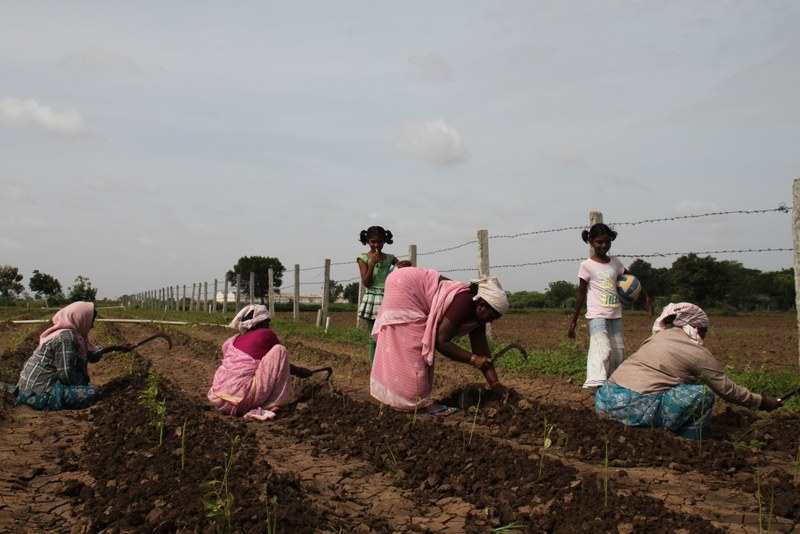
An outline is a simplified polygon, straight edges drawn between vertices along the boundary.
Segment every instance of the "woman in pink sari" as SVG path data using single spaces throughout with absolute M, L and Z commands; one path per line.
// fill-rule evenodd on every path
M 272 418 L 277 408 L 290 402 L 294 398 L 290 375 L 306 378 L 313 374 L 309 370 L 289 364 L 289 354 L 285 346 L 281 345 L 276 335 L 270 328 L 270 313 L 264 305 L 247 305 L 239 312 L 230 325 L 242 332 L 225 341 L 222 347 L 223 359 L 214 377 L 213 383 L 207 394 L 208 399 L 217 409 L 226 414 L 263 420 Z
M 500 382 L 492 363 L 485 325 L 497 319 L 508 310 L 508 300 L 497 279 L 485 277 L 470 284 L 448 280 L 435 271 L 420 268 L 408 267 L 393 272 L 387 277 L 384 296 L 372 333 L 377 345 L 370 381 L 371 395 L 381 402 L 401 411 L 420 411 L 424 413 L 447 415 L 456 410 L 436 403 L 431 398 L 436 350 L 453 360 L 474 366 L 482 372 L 490 388 L 505 402 L 509 392 Z M 469 334 L 471 352 L 461 349 L 451 340 Z

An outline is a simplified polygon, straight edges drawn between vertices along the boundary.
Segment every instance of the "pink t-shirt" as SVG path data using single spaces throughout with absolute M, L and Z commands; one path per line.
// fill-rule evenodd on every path
M 616 283 L 617 277 L 625 272 L 625 266 L 615 257 L 609 256 L 610 261 L 606 263 L 600 263 L 589 258 L 581 263 L 579 271 L 579 278 L 587 282 L 587 312 L 585 316 L 588 319 L 602 318 L 615 319 L 622 317 L 622 306 L 616 291 Z
M 259 361 L 274 346 L 280 343 L 276 335 L 271 329 L 265 328 L 257 328 L 236 337 L 233 342 L 234 347 L 249 355 Z

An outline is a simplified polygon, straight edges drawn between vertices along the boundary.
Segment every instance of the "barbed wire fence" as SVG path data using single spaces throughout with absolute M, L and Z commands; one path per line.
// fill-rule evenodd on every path
M 241 295 L 241 278 L 232 283 L 224 276 L 209 282 L 197 282 L 167 286 L 134 294 L 128 305 L 147 305 L 167 310 L 188 311 L 227 312 L 232 308 L 237 311 L 245 302 L 255 302 L 254 287 L 254 273 L 250 273 L 249 295 Z M 325 259 L 323 265 L 301 268 L 299 264 L 294 264 L 294 281 L 277 292 L 272 287 L 274 278 L 270 272 L 269 281 L 268 302 L 273 313 L 275 303 L 293 303 L 295 320 L 299 319 L 299 307 L 300 303 L 320 306 L 317 322 L 319 327 L 327 318 L 331 283 L 336 283 L 345 286 L 357 281 L 360 285 L 359 301 L 364 291 L 359 276 L 331 278 L 331 269 L 346 266 L 350 273 L 357 272 L 354 259 L 335 261 Z M 602 222 L 602 212 L 591 212 L 588 225 L 562 227 L 509 234 L 488 235 L 488 230 L 478 230 L 476 238 L 455 245 L 417 253 L 417 245 L 410 245 L 408 254 L 396 256 L 402 259 L 408 259 L 416 266 L 419 258 L 444 255 L 468 247 L 476 247 L 478 251 L 478 265 L 437 269 L 440 273 L 477 272 L 479 276 L 494 270 L 526 268 L 558 263 L 574 263 L 582 261 L 587 257 L 550 258 L 512 263 L 489 264 L 488 246 L 490 241 L 512 240 L 559 233 L 587 230 L 594 222 Z M 793 209 L 783 202 L 776 207 L 765 209 L 731 210 L 629 221 L 607 222 L 610 227 L 650 225 L 676 221 L 727 216 L 755 216 L 787 214 Z M 793 251 L 793 247 L 783 248 L 756 248 L 752 248 L 637 253 L 633 254 L 614 254 L 621 258 L 663 258 L 684 256 L 690 254 L 702 256 L 712 255 L 767 253 Z M 301 287 L 319 287 L 319 293 L 301 293 Z M 301 282 L 301 278 L 309 275 L 313 279 Z

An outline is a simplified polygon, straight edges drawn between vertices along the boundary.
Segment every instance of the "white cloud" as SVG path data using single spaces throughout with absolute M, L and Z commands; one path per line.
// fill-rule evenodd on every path
M 721 211 L 721 208 L 715 203 L 711 203 L 695 201 L 682 201 L 677 204 L 675 210 L 682 215 L 713 213 Z
M 447 64 L 434 54 L 428 54 L 424 56 L 415 56 L 408 59 L 409 63 L 414 69 L 424 80 L 432 82 L 446 82 L 452 80 L 452 72 Z
M 0 99 L 0 121 L 33 132 L 55 135 L 70 136 L 86 136 L 97 135 L 101 132 L 97 127 L 87 122 L 77 111 L 71 110 L 58 112 L 31 99 L 22 100 L 11 98 Z
M 34 217 L 22 216 L 3 219 L 0 219 L 0 229 L 11 231 L 38 230 L 46 230 L 50 228 L 50 225 L 43 219 Z
M 586 165 L 586 161 L 582 154 L 578 153 L 577 151 L 566 149 L 555 149 L 545 151 L 540 155 L 545 162 L 561 167 L 571 168 L 578 167 L 583 167 Z
M 71 71 L 80 72 L 88 72 L 111 73 L 118 72 L 139 74 L 144 71 L 137 62 L 123 55 L 101 48 L 92 48 L 73 53 L 66 56 L 57 63 Z
M 636 178 L 628 176 L 613 176 L 608 178 L 608 182 L 617 187 L 638 189 L 645 190 L 649 191 L 651 189 L 642 182 L 642 181 Z
M 396 144 L 397 150 L 407 153 L 421 160 L 440 167 L 456 165 L 467 160 L 469 155 L 457 130 L 446 124 L 442 119 L 432 121 L 406 125 L 403 129 L 402 135 Z

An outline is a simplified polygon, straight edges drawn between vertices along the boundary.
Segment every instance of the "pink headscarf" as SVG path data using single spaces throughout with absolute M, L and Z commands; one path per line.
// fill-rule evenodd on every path
M 232 328 L 238 329 L 239 331 L 243 333 L 251 329 L 261 323 L 270 319 L 271 317 L 268 308 L 263 305 L 247 305 L 241 309 L 229 325 Z M 244 318 L 251 312 L 253 314 L 251 318 L 245 320 Z
M 676 316 L 672 323 L 674 326 L 682 328 L 685 333 L 694 341 L 700 345 L 704 342 L 698 332 L 697 328 L 707 328 L 709 325 L 709 320 L 705 312 L 699 307 L 693 304 L 686 302 L 679 303 L 669 303 L 663 310 L 661 314 L 655 321 L 652 330 L 653 333 L 663 330 L 667 325 L 665 319 L 670 316 Z
M 52 319 L 53 325 L 43 332 L 40 336 L 39 341 L 40 345 L 59 335 L 63 331 L 70 330 L 74 332 L 79 347 L 78 356 L 81 360 L 87 360 L 87 355 L 89 351 L 95 351 L 95 346 L 88 341 L 88 334 L 93 325 L 95 310 L 93 302 L 75 302 L 58 311 Z

